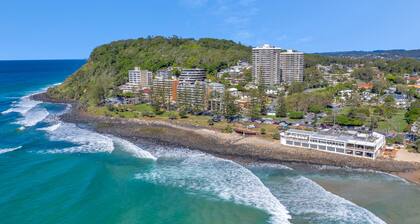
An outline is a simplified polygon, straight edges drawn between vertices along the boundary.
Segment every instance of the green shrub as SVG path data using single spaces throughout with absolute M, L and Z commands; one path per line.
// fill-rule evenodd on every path
M 178 115 L 174 112 L 170 112 L 168 116 L 168 117 L 170 120 L 174 120 L 178 118 Z
M 233 129 L 231 125 L 227 125 L 223 130 L 224 133 L 232 133 L 233 131 Z
M 266 133 L 266 129 L 265 128 L 261 128 L 260 133 L 262 134 L 260 135 L 265 135 Z
M 304 116 L 304 112 L 298 111 L 293 111 L 288 113 L 290 114 L 288 115 L 290 119 L 302 119 Z
M 275 131 L 272 135 L 273 139 L 278 140 L 280 140 L 280 136 L 279 131 Z
M 181 110 L 179 113 L 179 116 L 184 119 L 189 117 L 188 116 L 188 115 L 186 111 L 185 110 Z

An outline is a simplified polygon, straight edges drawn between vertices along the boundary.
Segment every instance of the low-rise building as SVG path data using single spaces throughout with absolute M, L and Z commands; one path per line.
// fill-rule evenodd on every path
M 280 144 L 314 150 L 323 151 L 343 155 L 359 157 L 372 159 L 376 159 L 386 142 L 384 135 L 374 132 L 367 134 L 356 132 L 351 132 L 349 131 L 345 132 L 341 131 L 323 130 L 317 132 L 292 129 L 290 129 L 280 133 Z

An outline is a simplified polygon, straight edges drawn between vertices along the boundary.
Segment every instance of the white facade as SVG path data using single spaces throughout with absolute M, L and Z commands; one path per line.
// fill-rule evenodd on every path
M 290 129 L 281 133 L 280 134 L 280 140 L 281 144 L 291 146 L 334 153 L 344 155 L 373 159 L 374 159 L 379 155 L 380 149 L 384 147 L 385 143 L 385 136 L 379 133 L 373 132 L 369 135 L 355 132 L 340 132 L 324 131 L 316 132 Z
M 181 82 L 185 82 L 194 83 L 197 81 L 204 81 L 206 77 L 206 69 L 194 68 L 192 69 L 182 69 L 181 74 L 179 77 L 179 81 Z
M 128 74 L 129 78 L 129 83 L 138 85 L 141 87 L 150 87 L 152 84 L 153 74 L 151 71 L 145 70 L 141 70 L 140 68 L 136 67 L 135 66 L 134 70 L 129 70 Z

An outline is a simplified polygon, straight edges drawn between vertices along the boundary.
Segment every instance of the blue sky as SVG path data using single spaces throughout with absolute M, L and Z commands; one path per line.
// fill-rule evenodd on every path
M 66 1 L 48 0 L 6 0 L 0 2 L 0 60 L 23 59 L 52 59 L 87 58 L 94 47 L 115 40 L 156 35 L 190 37 L 210 37 L 230 39 L 252 46 L 268 43 L 284 48 L 291 48 L 307 52 L 317 52 L 353 50 L 400 49 L 420 49 L 420 1 L 416 0 L 257 0 L 155 0 L 151 1 L 133 0 L 70 0 Z

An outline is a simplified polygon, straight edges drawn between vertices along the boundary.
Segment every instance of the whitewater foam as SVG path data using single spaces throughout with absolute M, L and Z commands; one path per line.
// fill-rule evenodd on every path
M 142 149 L 134 144 L 126 140 L 113 136 L 109 136 L 113 141 L 115 147 L 115 145 L 120 146 L 119 149 L 128 153 L 137 158 L 148 159 L 157 160 L 157 158 L 147 151 Z
M 61 122 L 42 129 L 47 132 L 51 141 L 65 141 L 70 142 L 78 146 L 74 146 L 60 149 L 45 150 L 46 153 L 88 153 L 105 152 L 110 153 L 114 150 L 114 146 L 113 141 L 111 138 L 89 130 L 80 128 L 73 124 Z
M 33 108 L 25 113 L 21 119 L 20 117 L 16 123 L 21 125 L 25 127 L 30 127 L 35 125 L 44 120 L 44 119 L 48 117 L 49 113 L 45 108 Z
M 293 173 L 283 178 L 280 185 L 278 180 L 272 182 L 268 181 L 263 182 L 270 188 L 274 195 L 281 198 L 282 203 L 285 204 L 291 213 L 298 215 L 309 222 L 324 223 L 358 223 L 381 224 L 385 222 L 366 209 L 355 204 L 326 190 L 321 186 L 315 182 L 305 177 Z
M 14 151 L 19 149 L 23 147 L 21 146 L 17 146 L 19 147 L 9 148 L 0 149 L 0 154 L 2 154 Z
M 287 210 L 262 182 L 252 172 L 238 164 L 229 160 L 222 159 L 203 153 L 192 151 L 180 150 L 180 154 L 177 154 L 174 158 L 175 163 L 157 163 L 153 169 L 145 173 L 140 173 L 136 175 L 137 179 L 158 184 L 167 185 L 205 193 L 226 200 L 236 203 L 257 208 L 267 212 L 270 216 L 271 223 L 289 223 L 290 216 Z M 163 155 L 164 158 L 169 159 L 176 149 L 172 149 L 169 155 Z M 160 151 L 160 155 L 164 154 Z
M 22 115 L 24 115 L 29 111 L 39 104 L 43 102 L 39 101 L 36 101 L 31 99 L 31 97 L 33 94 L 19 98 L 21 99 L 13 104 L 12 103 L 12 107 L 7 110 L 3 111 L 2 114 L 6 114 L 14 112 L 19 113 Z

